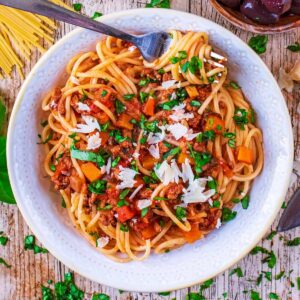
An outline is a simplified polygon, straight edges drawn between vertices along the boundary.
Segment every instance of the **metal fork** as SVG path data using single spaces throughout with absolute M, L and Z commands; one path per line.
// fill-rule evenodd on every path
M 46 0 L 0 0 L 0 5 L 3 5 L 38 14 L 61 21 L 98 32 L 124 40 L 133 44 L 139 49 L 144 59 L 150 62 L 161 56 L 168 47 L 170 40 L 168 33 L 160 31 L 161 32 L 154 32 L 142 35 L 135 35 L 129 34 L 110 26 L 94 20 L 82 15 L 66 9 Z

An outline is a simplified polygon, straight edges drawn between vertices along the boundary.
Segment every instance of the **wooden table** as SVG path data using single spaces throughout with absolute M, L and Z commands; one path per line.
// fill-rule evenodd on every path
M 70 271 L 50 254 L 39 254 L 35 255 L 30 251 L 24 251 L 23 240 L 30 231 L 18 210 L 16 206 L 0 204 L 0 230 L 4 231 L 11 239 L 5 247 L 0 247 L 0 255 L 12 265 L 11 270 L 0 265 L 0 300 L 24 300 L 41 299 L 41 284 L 46 284 L 48 279 L 52 279 L 54 282 L 62 280 L 65 272 Z M 300 293 L 297 288 L 296 278 L 300 276 L 300 257 L 299 247 L 288 247 L 284 245 L 282 237 L 290 239 L 300 235 L 300 228 L 298 228 L 274 237 L 273 241 L 264 240 L 259 245 L 273 250 L 277 257 L 276 268 L 271 270 L 273 276 L 283 270 L 288 271 L 293 270 L 290 277 L 295 284 L 295 288 L 291 288 L 289 279 L 284 277 L 279 280 L 268 281 L 265 277 L 259 287 L 252 280 L 256 280 L 261 271 L 270 271 L 265 264 L 261 263 L 261 255 L 249 255 L 239 262 L 235 267 L 240 266 L 244 273 L 244 277 L 239 278 L 235 275 L 229 276 L 229 270 L 215 278 L 214 283 L 204 294 L 208 300 L 224 299 L 222 293 L 228 293 L 228 299 L 250 299 L 249 293 L 243 294 L 244 290 L 255 290 L 259 292 L 262 299 L 269 299 L 269 292 L 275 292 L 283 299 L 290 299 L 295 300 L 300 299 Z M 268 51 L 261 57 L 277 78 L 279 68 L 283 67 L 289 70 L 297 59 L 300 59 L 300 55 L 286 50 L 286 46 L 293 43 L 299 39 L 300 29 L 288 33 L 269 36 Z M 189 291 L 198 291 L 199 286 L 172 292 L 169 297 L 162 297 L 156 294 L 126 293 L 119 294 L 119 291 L 90 281 L 75 273 L 76 284 L 86 292 L 86 299 L 90 299 L 93 292 L 102 292 L 107 294 L 112 298 L 132 299 L 157 298 L 170 299 L 174 298 L 183 299 Z M 172 8 L 197 14 L 212 20 L 227 28 L 246 42 L 253 34 L 242 31 L 231 25 L 215 12 L 207 0 L 172 0 Z M 139 1 L 135 0 L 80 0 L 84 5 L 84 12 L 91 16 L 95 10 L 105 14 L 121 10 L 145 6 L 146 0 Z M 287 103 L 292 120 L 294 132 L 295 146 L 295 159 L 300 159 L 300 145 L 298 141 L 300 137 L 299 104 L 299 88 L 295 87 L 293 94 L 285 94 Z M 0 80 L 0 92 L 5 96 L 10 113 L 14 102 L 14 100 L 22 83 L 18 76 L 14 75 L 12 79 Z M 286 197 L 287 201 L 299 184 L 299 177 L 293 174 L 289 191 Z M 27 75 L 40 56 L 36 52 L 26 64 L 25 73 Z M 57 40 L 71 30 L 72 26 L 60 24 L 57 33 Z M 272 227 L 274 231 L 279 219 L 279 215 Z

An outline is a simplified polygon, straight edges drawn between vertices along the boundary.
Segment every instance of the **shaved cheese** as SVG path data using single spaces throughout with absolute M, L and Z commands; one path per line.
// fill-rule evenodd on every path
M 133 45 L 134 46 L 130 46 L 128 49 L 128 51 L 133 52 L 137 47 Z
M 185 182 L 189 181 L 189 183 L 192 183 L 194 180 L 194 175 L 191 167 L 190 162 L 188 158 L 186 158 L 184 163 L 182 165 L 182 173 L 181 171 L 183 182 Z
M 152 205 L 152 200 L 150 199 L 141 199 L 143 200 L 138 200 L 137 203 L 137 207 L 141 210 L 148 207 Z
M 141 189 L 143 186 L 143 184 L 142 184 L 138 186 L 133 192 L 130 196 L 129 199 L 132 200 Z
M 171 115 L 170 116 L 170 117 L 172 120 L 177 122 L 183 119 L 189 119 L 194 118 L 194 114 L 192 113 L 186 113 L 184 107 L 185 109 L 185 103 L 182 103 L 174 107 L 173 108 L 174 113 Z
M 216 227 L 217 229 L 221 227 L 222 223 L 221 224 L 221 219 L 219 218 L 218 217 Z
M 90 133 L 97 129 L 98 130 L 100 131 L 100 127 L 98 122 L 97 119 L 91 116 L 88 116 L 82 115 L 82 118 L 86 124 L 77 124 L 77 128 L 75 128 L 71 131 L 75 132 L 86 133 Z
M 197 137 L 200 133 L 201 132 L 195 133 L 194 134 L 192 129 L 189 129 L 186 135 L 185 136 L 186 140 L 189 141 L 190 141 Z
M 136 182 L 134 179 L 135 175 L 139 173 L 134 170 L 129 168 L 124 168 L 123 166 L 119 166 L 120 173 L 118 174 L 119 180 L 123 181 L 116 187 L 119 189 L 132 188 Z
M 78 79 L 76 77 L 72 76 L 71 75 L 70 80 L 71 82 L 76 85 L 80 85 L 80 83 Z
M 97 247 L 100 248 L 104 248 L 109 242 L 109 238 L 107 235 L 106 237 L 102 237 L 98 239 L 97 240 Z
M 93 150 L 99 148 L 101 145 L 101 139 L 99 135 L 99 132 L 96 132 L 96 133 L 88 137 L 87 143 L 88 141 L 87 150 Z
M 156 144 L 164 140 L 165 134 L 161 133 L 152 133 L 150 132 L 147 138 L 147 143 L 150 144 Z
M 156 145 L 151 145 L 148 150 L 152 157 L 156 158 L 154 159 L 159 159 L 160 157 L 159 149 L 158 144 L 154 144 Z
M 168 89 L 173 86 L 176 82 L 176 80 L 168 80 L 170 81 L 166 81 L 162 82 L 161 86 L 165 89 Z
M 132 156 L 136 159 L 138 159 L 140 155 L 140 153 L 136 152 L 134 152 Z
M 87 104 L 80 102 L 78 102 L 77 105 L 78 109 L 82 111 L 90 112 L 91 109 L 90 108 Z
M 172 168 L 174 175 L 174 180 L 177 184 L 179 181 L 179 177 L 183 176 L 182 175 L 176 162 L 174 158 L 173 160 L 172 158 L 170 167 Z
M 111 168 L 111 164 L 112 160 L 111 157 L 109 157 L 106 165 L 106 173 L 109 174 L 110 174 Z
M 170 100 L 175 100 L 177 97 L 176 93 L 174 91 L 171 95 Z
M 215 194 L 215 190 L 213 189 L 205 191 L 205 187 L 208 180 L 208 178 L 199 178 L 189 183 L 189 184 L 188 188 L 183 190 L 184 194 L 183 194 L 182 198 L 185 203 L 199 203 L 206 202 L 211 197 Z
M 208 202 L 211 207 L 213 207 L 213 203 L 212 199 L 208 199 Z
M 188 128 L 180 123 L 176 123 L 169 125 L 167 128 L 168 131 L 174 136 L 176 140 L 178 140 L 186 135 L 188 131 Z

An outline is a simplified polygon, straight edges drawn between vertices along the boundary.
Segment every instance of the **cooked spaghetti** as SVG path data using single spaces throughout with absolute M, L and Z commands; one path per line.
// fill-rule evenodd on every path
M 245 209 L 250 201 L 248 194 L 252 180 L 260 174 L 263 164 L 262 132 L 255 126 L 254 113 L 237 83 L 227 80 L 226 58 L 213 52 L 206 33 L 170 31 L 172 42 L 169 49 L 163 56 L 153 63 L 145 62 L 136 47 L 117 39 L 109 37 L 97 43 L 96 50 L 76 55 L 67 65 L 68 81 L 61 87 L 57 88 L 46 96 L 42 104 L 43 110 L 47 112 L 48 120 L 42 122 L 44 129 L 40 137 L 47 150 L 44 168 L 63 198 L 63 202 L 74 225 L 96 249 L 110 258 L 120 262 L 146 259 L 152 250 L 156 253 L 164 253 L 188 243 L 192 243 L 204 237 L 210 232 L 235 217 L 234 204 L 240 202 Z

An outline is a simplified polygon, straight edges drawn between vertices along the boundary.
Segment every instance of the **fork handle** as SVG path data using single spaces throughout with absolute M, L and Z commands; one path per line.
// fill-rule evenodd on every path
M 82 15 L 66 9 L 46 0 L 0 0 L 0 5 L 8 6 L 14 8 L 33 13 L 41 15 L 61 21 L 81 27 L 95 31 L 107 35 L 116 37 L 126 41 L 135 43 L 137 38 L 137 37 L 124 32 L 103 23 L 98 22 L 91 19 L 87 17 Z

